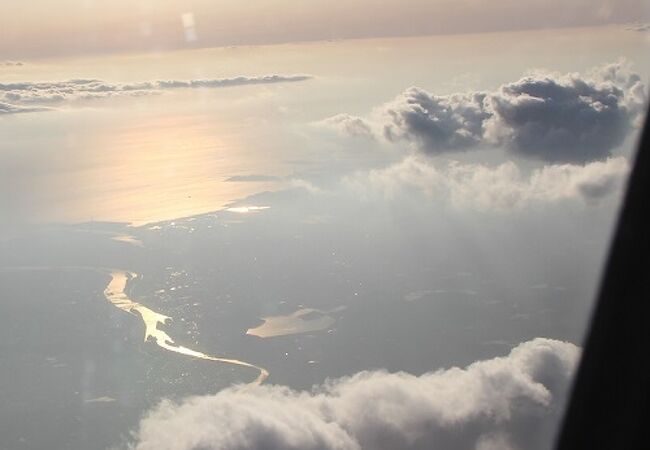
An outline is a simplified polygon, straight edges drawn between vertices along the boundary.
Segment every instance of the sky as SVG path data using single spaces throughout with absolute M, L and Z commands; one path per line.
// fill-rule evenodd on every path
M 129 51 L 163 51 L 171 49 L 335 39 L 469 33 L 599 25 L 613 23 L 642 22 L 650 18 L 644 0 L 610 0 L 530 1 L 495 0 L 488 3 L 478 0 L 451 1 L 447 0 L 411 0 L 407 6 L 396 0 L 355 0 L 344 2 L 317 0 L 306 3 L 287 0 L 254 0 L 243 3 L 224 0 L 161 1 L 143 0 L 106 2 L 90 0 L 59 0 L 54 7 L 52 0 L 38 0 L 28 3 L 9 0 L 3 3 L 3 14 L 0 20 L 0 54 L 8 58 L 44 57 L 69 54 L 111 53 Z
M 583 78 L 603 64 L 621 64 L 621 75 L 649 70 L 643 55 L 646 47 L 645 34 L 622 26 L 595 28 L 407 38 L 288 44 L 269 46 L 183 50 L 164 53 L 64 57 L 3 66 L 3 144 L 3 223 L 114 220 L 138 224 L 205 212 L 259 190 L 277 188 L 303 176 L 318 181 L 323 178 L 333 180 L 349 172 L 398 161 L 403 152 L 395 149 L 406 144 L 424 149 L 424 155 L 471 160 L 503 161 L 498 151 L 469 152 L 480 147 L 497 147 L 514 138 L 520 143 L 508 147 L 520 157 L 516 165 L 531 166 L 535 150 L 524 135 L 496 136 L 506 123 L 477 116 L 471 132 L 488 125 L 492 128 L 463 142 L 439 139 L 434 135 L 425 143 L 426 134 L 414 133 L 409 123 L 385 123 L 387 114 L 399 111 L 414 98 L 455 93 L 493 92 L 491 102 L 501 104 L 500 117 L 518 96 L 500 93 L 504 87 L 511 86 L 532 70 L 560 73 L 552 76 L 567 84 L 566 74 L 577 70 Z M 628 119 L 622 114 L 614 122 L 604 116 L 589 138 L 579 145 L 568 136 L 558 138 L 570 145 L 603 158 L 627 136 Z M 231 177 L 254 174 L 270 177 L 260 184 L 226 182 Z M 584 163 L 595 157 L 576 154 L 553 162 Z M 345 139 L 353 130 L 354 120 L 362 132 L 356 139 Z M 618 100 L 639 103 L 640 92 Z M 467 99 L 453 99 L 460 109 Z M 116 188 L 125 194 L 118 199 L 114 195 Z M 561 55 L 556 52 L 557 45 L 567 49 Z
M 40 0 L 28 3 L 5 2 L 0 22 L 0 285 L 0 449 L 314 449 L 550 449 L 580 356 L 582 341 L 648 103 L 650 29 L 646 4 L 634 1 L 437 1 L 265 2 Z

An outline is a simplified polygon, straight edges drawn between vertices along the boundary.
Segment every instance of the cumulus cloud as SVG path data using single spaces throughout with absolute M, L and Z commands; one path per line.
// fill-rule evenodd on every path
M 282 386 L 243 386 L 226 389 L 214 395 L 190 398 L 178 404 L 164 401 L 142 419 L 130 448 L 137 450 L 174 450 L 205 449 L 240 450 L 289 450 L 432 449 L 526 449 L 549 448 L 553 427 L 561 412 L 570 379 L 579 358 L 579 349 L 575 345 L 555 340 L 538 338 L 518 345 L 508 356 L 477 362 L 465 368 L 453 368 L 415 376 L 410 374 L 367 371 L 348 377 L 330 381 L 308 392 L 297 392 Z
M 486 93 L 479 93 L 457 94 L 445 96 L 435 96 L 421 89 L 413 87 L 408 89 L 382 108 L 383 124 L 383 134 L 390 141 L 406 140 L 414 142 L 419 148 L 428 153 L 437 153 L 465 149 L 476 146 L 483 138 L 483 123 L 491 116 L 485 106 Z
M 345 179 L 344 183 L 358 194 L 367 198 L 378 194 L 384 197 L 393 197 L 406 190 L 414 188 L 437 200 L 447 203 L 455 208 L 485 211 L 505 211 L 528 206 L 532 204 L 578 199 L 591 203 L 619 191 L 629 170 L 627 160 L 622 157 L 610 158 L 604 161 L 597 161 L 584 165 L 564 164 L 548 165 L 533 170 L 525 175 L 520 168 L 511 161 L 495 166 L 479 164 L 463 164 L 454 162 L 437 165 L 421 156 L 411 156 L 390 167 L 357 173 Z
M 364 119 L 360 117 L 347 114 L 339 114 L 316 123 L 317 126 L 331 129 L 338 132 L 339 134 L 357 137 L 373 138 L 374 134 L 370 123 Z
M 0 101 L 7 105 L 6 109 L 9 113 L 14 112 L 26 112 L 25 107 L 30 105 L 45 106 L 80 100 L 88 100 L 118 96 L 137 96 L 158 94 L 165 91 L 177 89 L 210 89 L 236 86 L 269 84 L 304 81 L 312 78 L 307 75 L 267 75 L 256 77 L 241 77 L 185 81 L 174 80 L 151 81 L 132 83 L 109 83 L 101 80 L 91 79 L 78 79 L 56 82 L 30 82 L 0 83 Z
M 409 88 L 393 100 L 379 107 L 371 118 L 367 119 L 339 115 L 324 121 L 339 124 L 339 130 L 358 135 L 356 124 L 363 124 L 363 130 L 377 130 L 389 142 L 407 141 L 422 153 L 430 155 L 486 147 L 502 147 L 517 155 L 557 163 L 583 163 L 607 158 L 616 147 L 622 143 L 629 129 L 640 121 L 646 102 L 646 89 L 639 75 L 633 72 L 622 62 L 602 67 L 582 75 L 577 73 L 566 74 L 534 72 L 514 82 L 505 84 L 492 92 L 472 92 L 438 96 L 416 87 Z
M 620 64 L 607 66 L 584 77 L 574 74 L 565 75 L 536 73 L 502 86 L 498 91 L 490 96 L 489 106 L 493 113 L 484 126 L 487 139 L 503 145 L 521 155 L 553 162 L 583 162 L 606 158 L 616 146 L 621 144 L 644 104 L 644 88 L 639 76 L 624 69 Z
M 23 62 L 17 61 L 0 61 L 0 66 L 12 67 L 23 66 L 24 64 Z

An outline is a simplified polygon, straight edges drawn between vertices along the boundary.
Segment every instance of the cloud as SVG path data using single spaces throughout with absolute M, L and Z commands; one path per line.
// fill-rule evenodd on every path
M 158 94 L 165 91 L 179 89 L 210 89 L 249 85 L 271 84 L 304 81 L 310 79 L 310 75 L 267 75 L 256 77 L 241 77 L 187 81 L 175 80 L 150 81 L 134 83 L 111 83 L 94 79 L 79 79 L 57 82 L 32 82 L 0 83 L 0 101 L 8 105 L 7 111 L 26 112 L 19 107 L 29 105 L 47 106 L 82 100 L 88 100 L 119 96 L 138 96 Z
M 620 64 L 612 64 L 583 78 L 576 73 L 566 75 L 537 73 L 525 77 L 516 82 L 504 85 L 488 98 L 493 115 L 485 124 L 486 137 L 520 155 L 553 162 L 584 162 L 609 157 L 613 149 L 622 143 L 628 131 L 645 103 L 645 90 L 639 76 L 630 72 Z
M 641 23 L 642 22 L 636 22 L 638 23 L 633 23 L 629 24 L 626 26 L 626 30 L 640 32 L 645 32 L 650 31 L 650 23 L 645 22 Z
M 13 114 L 31 112 L 42 111 L 47 110 L 47 108 L 39 107 L 26 107 L 18 105 L 13 105 L 8 103 L 0 102 L 0 115 L 9 114 Z
M 448 151 L 461 150 L 476 146 L 483 138 L 483 123 L 491 116 L 485 106 L 486 93 L 479 93 L 457 94 L 445 96 L 436 96 L 416 87 L 408 89 L 391 102 L 385 105 L 382 110 L 383 120 L 383 134 L 388 140 L 393 142 L 403 140 L 414 142 L 418 148 L 425 152 L 434 154 Z
M 329 381 L 309 392 L 298 392 L 282 386 L 242 386 L 226 389 L 214 395 L 189 398 L 178 404 L 165 400 L 142 419 L 130 448 L 138 450 L 185 450 L 203 448 L 230 450 L 292 450 L 428 449 L 432 448 L 457 449 L 549 448 L 553 429 L 560 415 L 569 382 L 579 357 L 579 349 L 575 345 L 555 340 L 538 338 L 518 345 L 508 356 L 473 363 L 464 369 L 454 368 L 418 375 L 369 370 L 349 377 Z
M 360 117 L 347 114 L 339 114 L 316 123 L 316 125 L 324 128 L 328 128 L 338 132 L 339 134 L 357 137 L 374 138 L 374 133 L 370 124 L 364 119 Z
M 594 203 L 620 190 L 629 170 L 627 160 L 622 157 L 610 158 L 604 161 L 597 161 L 584 165 L 564 164 L 548 165 L 533 170 L 526 176 L 519 167 L 511 161 L 495 166 L 479 164 L 463 164 L 454 162 L 436 165 L 430 160 L 417 155 L 408 157 L 393 166 L 358 173 L 345 179 L 343 183 L 363 197 L 370 198 L 378 194 L 383 197 L 394 197 L 410 189 L 416 189 L 455 208 L 483 211 L 506 211 L 535 204 L 578 199 L 588 203 Z
M 406 141 L 423 154 L 431 155 L 487 147 L 501 147 L 516 155 L 556 163 L 583 163 L 607 158 L 617 146 L 621 144 L 630 128 L 639 123 L 644 112 L 647 97 L 645 87 L 639 75 L 633 72 L 622 62 L 599 68 L 583 75 L 576 73 L 567 74 L 534 72 L 514 82 L 505 84 L 492 92 L 471 92 L 438 96 L 416 87 L 409 88 L 393 100 L 379 107 L 368 120 L 339 114 L 323 122 L 338 124 L 339 131 L 358 136 L 358 129 L 375 130 L 374 136 L 380 135 L 390 142 Z
M 0 66 L 15 67 L 24 65 L 24 63 L 19 61 L 0 61 Z

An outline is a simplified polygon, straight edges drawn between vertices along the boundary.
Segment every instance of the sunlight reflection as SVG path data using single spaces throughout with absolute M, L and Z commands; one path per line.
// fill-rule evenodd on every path
M 263 368 L 240 360 L 225 358 L 211 356 L 176 344 L 172 338 L 164 331 L 157 328 L 161 324 L 165 324 L 172 320 L 171 317 L 156 312 L 130 299 L 125 291 L 128 281 L 136 277 L 136 274 L 129 272 L 117 270 L 112 270 L 111 275 L 112 279 L 104 291 L 104 295 L 113 305 L 122 310 L 129 313 L 134 314 L 134 311 L 140 315 L 145 325 L 145 341 L 152 339 L 158 346 L 169 351 L 200 359 L 236 365 L 251 368 L 259 371 L 258 377 L 254 380 L 253 384 L 261 384 L 268 377 L 269 373 Z
M 214 124 L 201 117 L 176 118 L 169 117 L 143 123 L 121 127 L 109 136 L 104 136 L 89 145 L 92 149 L 77 171 L 66 173 L 66 184 L 58 192 L 66 206 L 51 212 L 59 220 L 74 221 L 97 220 L 121 221 L 137 225 L 216 211 L 236 199 L 245 197 L 259 190 L 271 190 L 276 184 L 272 181 L 252 185 L 248 183 L 231 183 L 223 181 L 227 176 L 256 168 L 264 162 L 240 143 L 241 132 L 237 124 L 229 123 Z M 74 217 L 58 217 L 63 213 L 72 213 Z
M 239 207 L 232 207 L 226 208 L 226 211 L 237 213 L 241 213 L 243 214 L 260 211 L 263 210 L 270 209 L 270 206 L 241 206 Z

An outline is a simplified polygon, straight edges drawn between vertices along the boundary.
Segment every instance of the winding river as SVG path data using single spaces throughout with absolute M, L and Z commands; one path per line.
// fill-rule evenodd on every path
M 144 341 L 154 340 L 157 345 L 165 350 L 187 356 L 209 361 L 235 365 L 252 369 L 258 372 L 258 377 L 250 384 L 261 384 L 268 378 L 269 372 L 261 367 L 241 360 L 210 355 L 179 345 L 164 331 L 158 328 L 159 323 L 164 325 L 173 318 L 157 312 L 131 299 L 127 293 L 127 284 L 139 276 L 135 273 L 124 270 L 93 267 L 73 266 L 56 267 L 52 266 L 25 266 L 13 267 L 0 267 L 0 270 L 88 270 L 111 274 L 111 279 L 103 293 L 107 300 L 114 306 L 125 312 L 140 316 L 145 326 Z
M 173 318 L 159 313 L 129 298 L 126 292 L 127 284 L 130 280 L 137 278 L 137 274 L 122 270 L 110 270 L 111 280 L 105 289 L 104 294 L 107 300 L 116 307 L 131 314 L 139 314 L 145 325 L 145 341 L 153 339 L 157 345 L 166 350 L 195 358 L 217 362 L 236 365 L 253 369 L 259 372 L 258 377 L 251 383 L 256 384 L 262 384 L 270 374 L 263 368 L 247 362 L 235 359 L 213 356 L 176 344 L 172 338 L 164 331 L 158 328 L 158 324 L 165 324 Z

